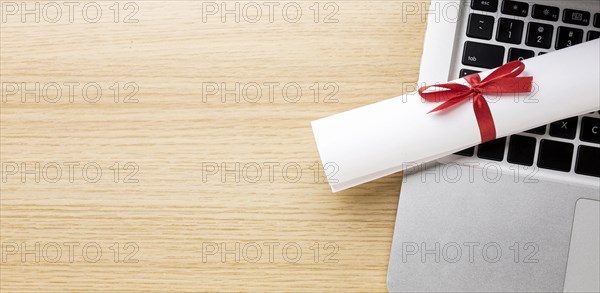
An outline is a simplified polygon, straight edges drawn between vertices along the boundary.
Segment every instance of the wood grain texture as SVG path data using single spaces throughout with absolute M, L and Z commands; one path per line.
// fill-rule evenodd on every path
M 332 193 L 323 179 L 324 170 L 314 171 L 319 158 L 310 126 L 312 120 L 402 94 L 404 83 L 416 82 L 425 26 L 421 17 L 402 18 L 402 1 L 295 1 L 304 13 L 296 24 L 283 19 L 280 8 L 288 2 L 278 2 L 272 23 L 265 9 L 259 22 L 227 20 L 223 23 L 218 15 L 202 19 L 203 1 L 137 1 L 136 24 L 122 21 L 129 12 L 121 1 L 119 23 L 113 21 L 112 1 L 97 1 L 103 12 L 101 20 L 94 24 L 77 15 L 71 24 L 64 14 L 59 22 L 21 20 L 19 16 L 6 16 L 0 24 L 0 76 L 3 87 L 0 115 L 2 176 L 0 209 L 2 253 L 0 288 L 2 292 L 116 291 L 121 292 L 156 291 L 320 291 L 385 291 L 387 266 L 401 181 L 401 173 L 339 193 Z M 214 84 L 232 87 L 256 83 L 262 86 L 262 97 L 257 103 L 243 99 L 257 94 L 248 86 L 248 94 L 228 94 L 224 103 L 219 94 L 203 96 Z M 36 82 L 50 91 L 48 95 L 27 94 L 25 103 L 12 86 L 24 84 L 34 90 Z M 100 101 L 85 101 L 81 88 L 96 83 L 103 89 Z M 303 89 L 298 102 L 289 102 L 281 92 L 283 86 L 297 84 Z M 238 261 L 235 254 L 208 253 L 222 242 L 231 251 L 239 244 Z M 122 102 L 132 88 L 123 88 L 127 82 L 137 85 L 136 103 Z M 332 10 L 323 10 L 328 2 L 339 8 L 333 24 L 322 21 Z M 83 166 L 100 167 L 103 175 L 94 184 L 95 168 L 82 176 Z M 63 92 L 58 101 L 52 102 L 52 83 L 59 83 Z M 279 83 L 269 102 L 264 83 Z M 223 163 L 233 170 L 239 162 L 238 172 L 209 171 Z M 70 102 L 65 83 L 79 83 Z M 319 22 L 315 24 L 312 3 L 320 2 Z M 114 101 L 114 82 L 121 88 L 118 103 Z M 336 89 L 335 102 L 325 102 L 326 95 Z M 52 183 L 57 165 L 61 166 L 61 178 Z M 78 164 L 69 180 L 69 161 Z M 271 179 L 265 164 L 276 164 Z M 322 88 L 315 103 L 314 84 Z M 56 243 L 62 254 L 55 264 Z M 100 247 L 103 253 L 95 263 L 96 248 Z M 139 170 L 132 178 L 125 178 L 135 167 Z M 255 181 L 257 164 L 263 174 Z M 73 245 L 73 260 L 69 260 L 69 245 Z M 271 260 L 266 245 L 274 245 Z M 315 242 L 321 250 L 315 261 Z M 94 87 L 88 90 L 88 99 L 94 96 Z M 121 251 L 115 260 L 115 242 Z M 300 247 L 302 254 L 297 261 L 295 251 Z M 75 13 L 87 3 L 79 1 Z M 292 86 L 287 97 L 295 98 Z M 257 259 L 257 244 L 263 252 Z M 114 168 L 121 170 L 116 181 Z M 131 259 L 125 258 L 137 248 Z

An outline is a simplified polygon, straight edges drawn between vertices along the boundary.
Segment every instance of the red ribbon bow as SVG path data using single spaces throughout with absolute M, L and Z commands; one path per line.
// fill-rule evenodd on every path
M 455 83 L 450 83 L 426 86 L 419 88 L 418 92 L 421 97 L 430 102 L 435 102 L 446 101 L 428 113 L 440 111 L 473 97 L 473 106 L 480 132 L 482 143 L 488 141 L 496 139 L 496 130 L 493 118 L 487 102 L 483 94 L 490 93 L 497 95 L 511 93 L 524 93 L 531 92 L 533 77 L 529 76 L 525 77 L 516 77 L 525 70 L 525 65 L 519 61 L 512 61 L 498 68 L 481 81 L 479 74 L 468 75 L 464 78 L 472 87 Z M 440 88 L 445 90 L 424 93 L 428 88 Z

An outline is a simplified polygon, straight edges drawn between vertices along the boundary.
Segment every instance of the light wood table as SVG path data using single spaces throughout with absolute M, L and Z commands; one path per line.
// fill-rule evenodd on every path
M 342 192 L 332 194 L 321 169 L 310 125 L 312 120 L 402 94 L 405 84 L 416 82 L 426 23 L 420 16 L 403 17 L 405 1 L 317 1 L 286 2 L 240 2 L 240 11 L 220 17 L 221 2 L 234 10 L 236 1 L 203 1 L 74 2 L 26 2 L 29 10 L 39 3 L 39 22 L 9 1 L 2 1 L 0 71 L 2 87 L 1 120 L 1 228 L 2 256 L 0 280 L 1 292 L 133 291 L 307 291 L 385 291 L 387 267 L 401 182 L 401 173 Z

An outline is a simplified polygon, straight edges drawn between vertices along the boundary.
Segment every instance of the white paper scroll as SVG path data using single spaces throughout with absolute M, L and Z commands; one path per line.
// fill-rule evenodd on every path
M 312 122 L 313 131 L 322 162 L 328 169 L 336 165 L 336 172 L 330 174 L 329 182 L 333 191 L 340 191 L 402 170 L 415 164 L 435 160 L 452 153 L 480 143 L 480 134 L 470 101 L 441 112 L 426 114 L 439 103 L 425 102 L 416 92 L 320 119 Z M 514 94 L 502 96 L 485 95 L 493 115 L 498 138 L 523 131 L 565 118 L 599 110 L 600 106 L 600 39 L 523 61 L 527 67 L 521 76 L 534 76 L 534 91 L 529 94 Z M 483 79 L 492 70 L 481 73 Z M 467 84 L 463 79 L 454 82 Z

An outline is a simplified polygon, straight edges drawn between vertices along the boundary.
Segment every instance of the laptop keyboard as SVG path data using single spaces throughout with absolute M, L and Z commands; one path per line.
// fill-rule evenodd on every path
M 553 50 L 558 50 L 600 37 L 600 13 L 596 11 L 589 11 L 517 1 L 485 0 L 472 0 L 466 27 L 466 40 L 462 49 L 461 68 L 458 73 L 460 77 L 497 67 L 509 61 L 522 60 L 547 53 Z M 456 153 L 458 155 L 525 166 L 536 166 L 542 169 L 574 174 L 578 176 L 600 177 L 600 111 L 577 117 L 572 117 L 532 129 L 523 133 L 491 141 Z M 564 1 L 563 5 L 568 6 L 569 1 Z

